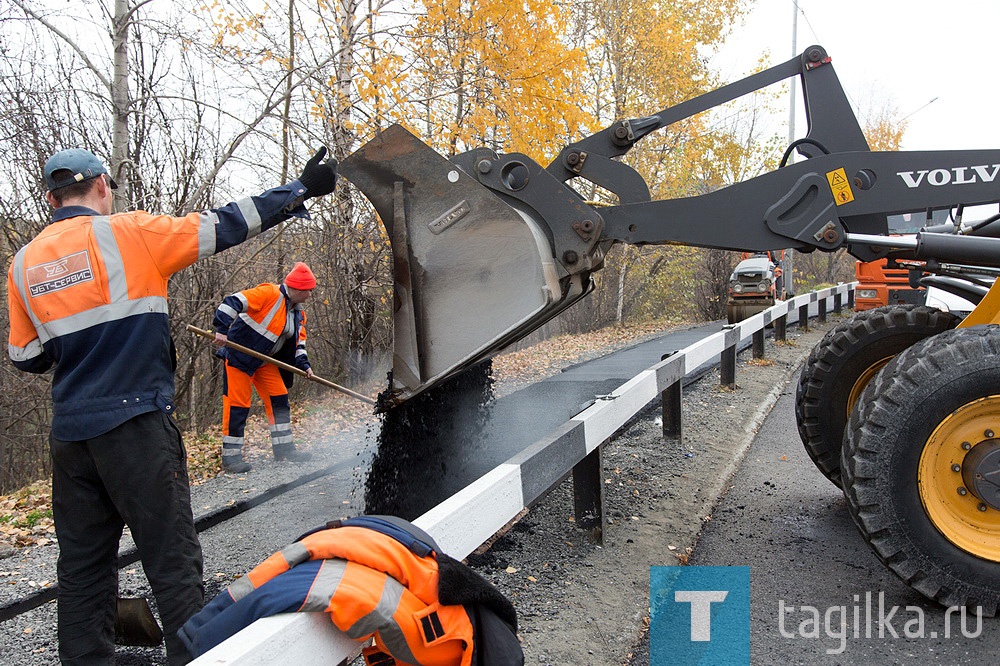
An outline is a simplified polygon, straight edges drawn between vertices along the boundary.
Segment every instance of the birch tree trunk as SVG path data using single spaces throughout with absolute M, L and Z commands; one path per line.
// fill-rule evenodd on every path
M 134 13 L 130 6 L 129 0 L 115 0 L 114 15 L 112 23 L 113 63 L 112 87 L 110 91 L 113 114 L 111 169 L 115 180 L 121 189 L 120 193 L 115 198 L 115 208 L 120 209 L 124 203 L 124 193 L 130 190 L 129 185 L 134 170 L 128 161 L 129 147 L 129 120 L 130 108 L 128 46 L 128 37 Z

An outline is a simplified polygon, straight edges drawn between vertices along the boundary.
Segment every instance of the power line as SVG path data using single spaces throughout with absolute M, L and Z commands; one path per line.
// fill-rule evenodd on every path
M 928 106 L 940 98 L 936 96 L 924 104 L 900 119 L 900 123 Z

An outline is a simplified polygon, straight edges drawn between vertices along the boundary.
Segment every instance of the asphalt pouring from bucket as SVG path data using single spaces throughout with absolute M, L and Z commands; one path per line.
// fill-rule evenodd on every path
M 432 388 L 381 414 L 381 430 L 377 436 L 377 449 L 364 485 L 365 513 L 395 515 L 410 521 L 449 497 L 456 489 L 452 472 L 456 462 L 461 460 L 482 436 L 495 399 L 491 360 L 487 360 L 452 377 Z

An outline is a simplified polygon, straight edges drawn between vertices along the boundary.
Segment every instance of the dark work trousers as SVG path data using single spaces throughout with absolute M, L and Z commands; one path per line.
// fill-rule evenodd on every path
M 170 663 L 187 663 L 187 653 L 175 632 L 204 605 L 202 551 L 194 525 L 185 452 L 179 430 L 167 414 L 157 410 L 137 416 L 100 437 L 81 441 L 61 441 L 50 437 L 53 466 L 53 514 L 60 551 L 58 561 L 58 632 L 60 660 L 65 664 L 110 664 L 114 662 L 114 621 L 117 593 L 117 555 L 124 526 L 128 524 L 157 603 Z

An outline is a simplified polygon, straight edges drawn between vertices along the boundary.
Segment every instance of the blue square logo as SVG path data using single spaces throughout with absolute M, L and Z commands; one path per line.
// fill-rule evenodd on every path
M 651 566 L 650 572 L 650 666 L 673 664 L 688 666 L 699 664 L 707 666 L 748 666 L 750 662 L 750 568 L 746 566 L 717 567 L 707 566 Z

